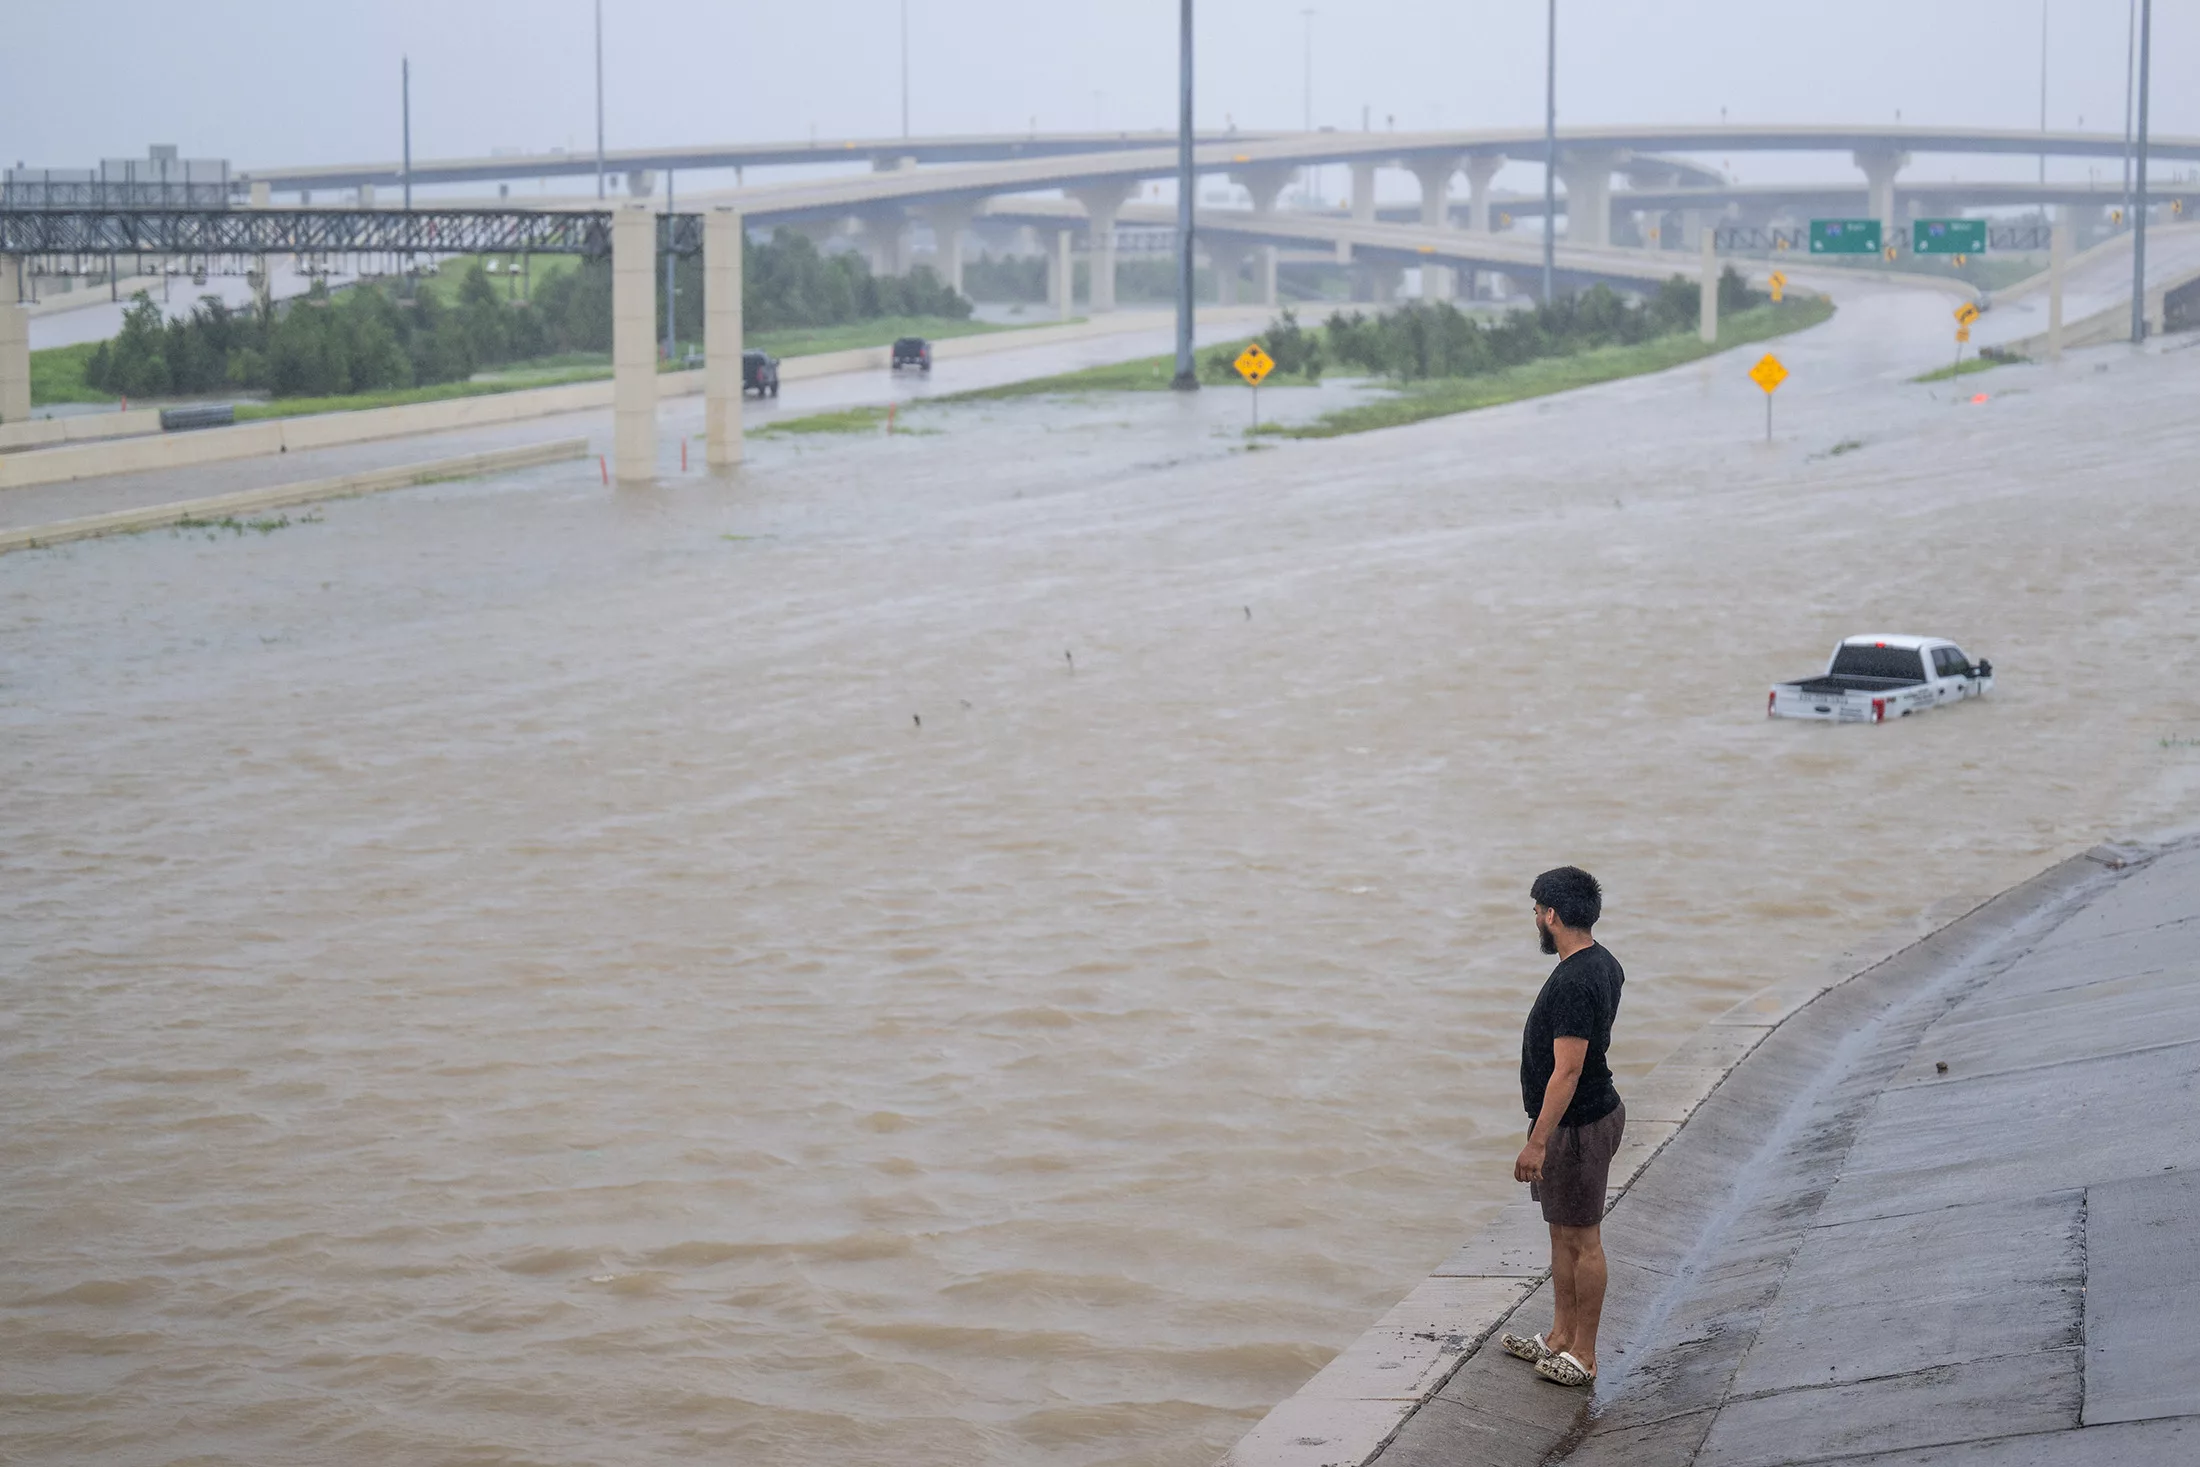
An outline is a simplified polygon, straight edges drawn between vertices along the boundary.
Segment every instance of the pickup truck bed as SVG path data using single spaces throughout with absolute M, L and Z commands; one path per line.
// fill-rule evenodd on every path
M 1994 683 L 1990 662 L 1974 663 L 1953 643 L 1945 639 L 1891 634 L 1850 637 L 1835 647 L 1825 674 L 1774 685 L 1768 696 L 1766 716 L 1878 724 L 1945 704 L 1983 695 Z

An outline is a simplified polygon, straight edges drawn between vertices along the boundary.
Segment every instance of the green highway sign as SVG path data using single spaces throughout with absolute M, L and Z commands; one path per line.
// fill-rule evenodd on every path
M 1919 219 L 1913 223 L 1913 253 L 1920 255 L 1933 254 L 1982 254 L 1988 249 L 1987 223 L 1983 219 Z
M 1809 234 L 1809 251 L 1814 254 L 1877 254 L 1882 247 L 1881 222 L 1875 219 L 1811 220 Z

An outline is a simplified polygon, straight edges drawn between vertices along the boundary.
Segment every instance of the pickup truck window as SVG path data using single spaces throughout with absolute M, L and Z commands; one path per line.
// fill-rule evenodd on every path
M 1858 644 L 1845 644 L 1840 647 L 1830 670 L 1833 675 L 1919 680 L 1924 678 L 1924 663 L 1920 652 L 1913 648 L 1882 647 Z
M 1952 649 L 1945 647 L 1933 649 L 1932 658 L 1936 675 L 1943 678 L 1958 676 L 1962 670 L 1962 660 Z

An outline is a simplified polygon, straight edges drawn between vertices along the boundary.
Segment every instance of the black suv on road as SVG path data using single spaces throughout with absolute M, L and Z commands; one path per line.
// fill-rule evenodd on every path
M 761 350 L 752 349 L 742 352 L 742 385 L 744 394 L 752 393 L 760 397 L 777 397 L 779 393 L 779 360 Z
M 918 337 L 902 337 L 893 342 L 890 365 L 892 370 L 899 370 L 905 365 L 914 365 L 927 373 L 932 369 L 932 350 L 929 341 Z

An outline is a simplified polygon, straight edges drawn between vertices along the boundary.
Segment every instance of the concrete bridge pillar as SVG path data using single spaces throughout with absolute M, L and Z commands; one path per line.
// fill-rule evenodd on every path
M 1073 230 L 1062 229 L 1055 232 L 1054 248 L 1048 256 L 1049 264 L 1048 284 L 1049 300 L 1057 309 L 1059 319 L 1066 322 L 1072 318 L 1074 310 Z
M 959 294 L 963 292 L 963 235 L 976 214 L 977 204 L 972 199 L 934 203 L 925 212 L 934 234 L 936 267 L 944 281 Z
M 1259 258 L 1260 263 L 1261 303 L 1272 308 L 1278 304 L 1278 285 L 1279 247 L 1271 244 L 1261 247 Z
M 861 234 L 873 275 L 898 277 L 907 271 L 904 247 L 905 217 L 900 205 L 887 205 L 868 210 L 860 216 Z
M 31 393 L 28 312 L 18 303 L 23 295 L 24 261 L 21 256 L 0 256 L 0 423 L 14 424 L 31 418 Z
M 250 184 L 249 193 L 250 207 L 263 209 L 271 206 L 271 186 L 267 180 L 255 180 Z
M 1350 165 L 1351 185 L 1349 216 L 1354 223 L 1375 223 L 1375 189 L 1376 165 L 1371 162 L 1355 162 Z M 1352 260 L 1352 247 L 1348 241 L 1338 241 L 1335 252 L 1336 261 L 1342 265 Z
M 1377 166 L 1374 162 L 1356 162 L 1351 165 L 1351 219 L 1357 223 L 1373 223 L 1376 218 L 1376 204 L 1375 189 Z
M 1121 208 L 1136 188 L 1136 183 L 1125 181 L 1097 184 L 1074 191 L 1087 213 L 1090 262 L 1090 310 L 1094 315 L 1115 310 L 1116 221 Z
M 1592 247 L 1608 247 L 1611 242 L 1611 178 L 1619 157 L 1609 150 L 1569 149 L 1560 154 L 1559 173 L 1566 197 L 1568 243 Z
M 1858 151 L 1852 155 L 1854 163 L 1865 173 L 1869 198 L 1868 209 L 1871 217 L 1881 221 L 1886 243 L 1893 243 L 1893 235 L 1898 226 L 1895 204 L 1895 180 L 1900 171 L 1910 160 L 1908 153 L 1889 151 L 1870 152 Z
M 376 207 L 374 186 L 370 184 L 361 184 L 357 190 L 357 206 L 361 209 L 372 209 Z
M 644 199 L 653 197 L 655 184 L 655 170 L 638 169 L 629 171 L 626 176 L 627 189 L 630 197 L 636 199 Z
M 1489 187 L 1506 160 L 1502 155 L 1471 155 L 1463 166 L 1469 183 L 1468 230 L 1478 233 L 1491 233 Z
M 743 216 L 730 208 L 714 208 L 704 217 L 704 312 L 706 463 L 713 469 L 732 467 L 743 457 L 743 393 L 741 359 L 743 348 Z
M 1395 304 L 1402 284 L 1403 267 L 1393 262 L 1378 261 L 1367 264 L 1370 300 L 1379 305 Z
M 1422 209 L 1421 223 L 1426 227 L 1441 228 L 1448 224 L 1448 189 L 1451 176 L 1459 168 L 1460 160 L 1455 156 L 1416 159 L 1411 167 L 1420 185 Z M 1450 299 L 1452 292 L 1451 270 L 1447 267 L 1427 262 L 1421 268 L 1421 298 L 1426 301 Z
M 1423 158 L 1412 161 L 1411 170 L 1421 186 L 1421 223 L 1428 227 L 1443 227 L 1447 222 L 1448 187 L 1451 176 L 1459 167 L 1459 159 L 1449 155 L 1438 158 Z
M 646 205 L 630 204 L 614 212 L 612 229 L 614 401 L 613 470 L 620 483 L 648 483 L 656 475 L 656 216 Z
M 1219 305 L 1232 306 L 1239 303 L 1240 274 L 1251 253 L 1251 247 L 1239 240 L 1210 238 L 1205 246 L 1217 283 L 1217 300 Z
M 1251 196 L 1253 212 L 1257 215 L 1273 214 L 1276 201 L 1283 190 L 1297 174 L 1297 167 L 1289 165 L 1266 165 L 1234 169 L 1229 176 L 1233 182 L 1247 189 Z

